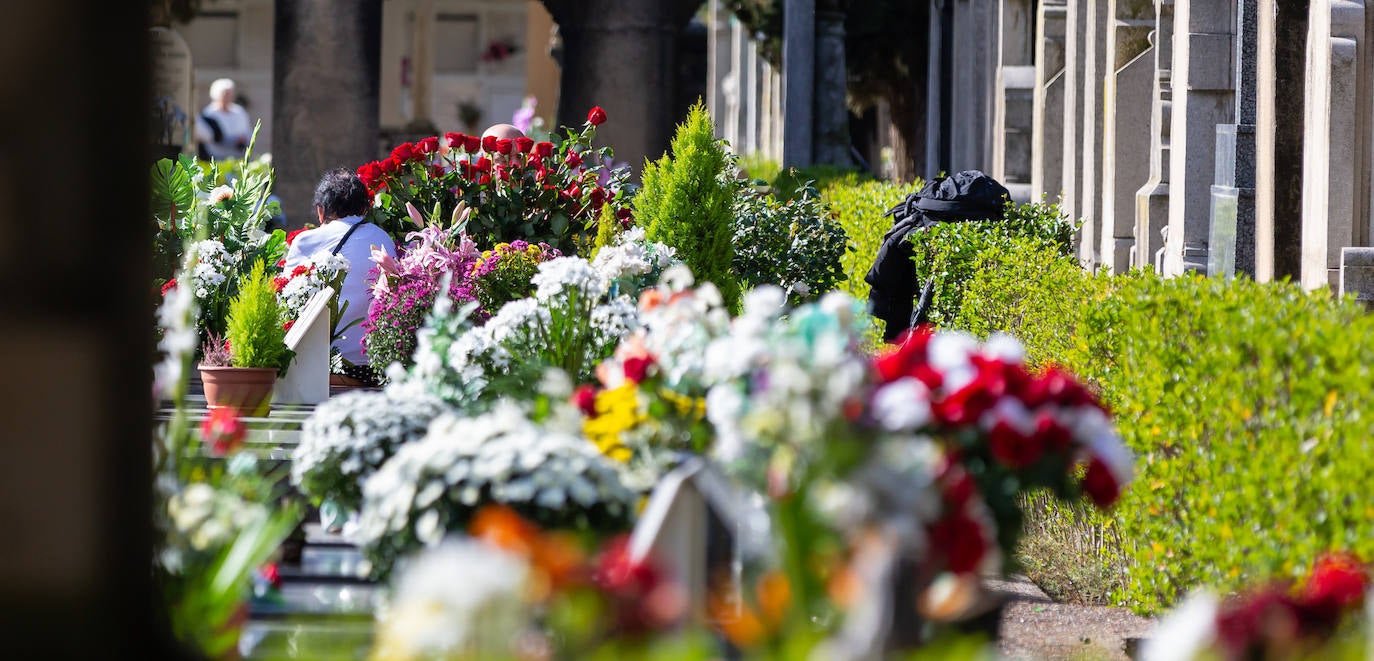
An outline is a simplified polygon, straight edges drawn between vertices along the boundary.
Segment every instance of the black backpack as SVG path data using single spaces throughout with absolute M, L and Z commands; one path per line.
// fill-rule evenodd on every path
M 893 227 L 885 234 L 872 267 L 864 279 L 870 285 L 869 306 L 872 314 L 886 323 L 884 340 L 891 342 L 909 328 L 926 322 L 935 289 L 935 279 L 928 279 L 921 289 L 919 302 L 913 305 L 917 286 L 913 248 L 907 240 L 907 234 L 930 227 L 939 222 L 960 222 L 970 220 L 1002 220 L 1010 193 L 1004 186 L 981 171 L 970 170 L 930 181 L 921 191 L 914 193 L 884 214 L 893 217 Z

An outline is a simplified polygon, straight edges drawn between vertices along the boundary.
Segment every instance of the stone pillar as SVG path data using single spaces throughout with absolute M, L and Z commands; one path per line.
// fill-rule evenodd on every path
M 1210 190 L 1216 170 L 1216 127 L 1234 118 L 1232 68 L 1233 40 L 1236 22 L 1234 4 L 1204 0 L 1175 0 L 1175 30 L 1173 64 L 1174 96 L 1172 118 L 1171 195 L 1169 209 L 1169 225 L 1163 269 L 1164 275 L 1177 275 L 1187 271 L 1205 271 L 1207 263 L 1208 220 L 1210 216 Z
M 1174 0 L 1155 0 L 1155 28 L 1150 37 L 1155 60 L 1154 67 L 1153 101 L 1151 105 L 1151 117 L 1150 178 L 1136 193 L 1135 226 L 1135 243 L 1132 250 L 1132 267 L 1160 268 L 1162 260 L 1157 257 L 1163 246 L 1163 233 L 1168 224 L 1170 187 L 1173 98 L 1172 62 L 1173 50 Z
M 732 77 L 736 71 L 732 66 L 732 46 L 730 12 L 723 7 L 720 0 L 710 0 L 708 16 L 708 84 L 705 102 L 716 126 L 716 137 L 727 140 L 737 152 L 741 146 L 732 138 L 729 126 L 735 119 L 737 104 L 732 107 L 732 102 L 736 101 L 737 85 Z
M 815 72 L 815 0 L 784 0 L 783 59 L 783 106 L 785 110 L 783 158 L 783 166 L 805 166 L 811 164 L 813 156 L 813 120 Z
M 954 73 L 951 71 L 953 55 L 953 19 L 956 0 L 931 0 L 929 21 L 927 66 L 925 176 L 928 181 L 943 171 L 950 171 L 952 166 L 953 116 L 950 108 Z
M 1256 124 L 1257 128 L 1256 223 L 1256 279 L 1262 281 L 1286 277 L 1299 278 L 1301 269 L 1302 181 L 1306 42 L 1308 30 L 1308 3 L 1296 0 L 1259 0 L 1259 33 Z
M 1214 184 L 1211 190 L 1212 200 L 1208 275 L 1228 277 L 1238 273 L 1255 277 L 1255 148 L 1256 79 L 1258 47 L 1258 0 L 1237 0 L 1237 38 L 1235 42 L 1235 82 L 1236 86 L 1235 123 L 1219 125 L 1217 131 L 1217 164 Z
M 353 3 L 337 3 L 326 0 L 277 0 L 275 10 L 273 87 L 275 136 L 274 164 L 277 177 L 275 190 L 293 227 L 317 221 L 312 202 L 314 188 L 324 170 L 337 167 L 355 168 L 379 155 L 379 79 L 381 0 L 365 0 Z
M 1062 151 L 1065 61 L 1064 51 L 1067 8 L 1062 0 L 1043 0 L 1037 4 L 1034 95 L 1032 122 L 1031 181 L 1031 197 L 1036 201 L 1046 196 L 1056 200 L 1063 191 Z
M 607 111 L 609 121 L 598 129 L 598 143 L 614 146 L 617 160 L 628 161 L 637 172 L 646 158 L 657 158 L 666 151 L 673 131 L 685 109 L 672 107 L 675 96 L 677 36 L 701 4 L 676 0 L 542 0 L 559 26 L 563 47 L 558 123 L 569 126 L 582 126 L 589 108 L 599 105 Z
M 1317 0 L 1312 3 L 1309 28 L 1305 135 L 1304 140 L 1301 284 L 1307 290 L 1338 285 L 1341 248 L 1355 242 L 1356 205 L 1361 192 L 1361 172 L 1367 173 L 1367 166 L 1360 161 L 1364 151 L 1360 147 L 1363 135 L 1357 118 L 1368 111 L 1368 94 L 1359 89 L 1359 41 L 1364 35 L 1364 9 L 1362 1 Z
M 1091 269 L 1101 263 L 1100 242 L 1103 199 L 1101 191 L 1104 127 L 1104 81 L 1108 71 L 1114 70 L 1114 55 L 1107 50 L 1108 34 L 1114 21 L 1109 0 L 1090 0 L 1085 6 L 1083 39 L 1084 71 L 1080 101 L 1083 107 L 1080 132 L 1082 139 L 1079 169 L 1082 173 L 1075 204 L 1083 223 L 1079 252 L 1080 261 Z
M 415 3 L 411 61 L 413 62 L 412 103 L 412 117 L 405 130 L 411 133 L 432 133 L 436 131 L 433 119 L 433 90 L 435 72 L 434 61 L 434 33 L 435 11 L 434 0 L 419 0 Z
M 1078 221 L 1083 215 L 1083 205 L 1080 195 L 1083 172 L 1082 168 L 1084 108 L 1083 99 L 1088 18 L 1088 5 L 1096 0 L 1068 0 L 1066 28 L 1064 84 L 1063 142 L 1061 146 L 1063 170 L 1063 191 L 1062 208 L 1071 220 Z M 1085 239 L 1091 241 L 1091 226 L 1085 225 L 1086 231 L 1078 237 L 1080 244 Z
M 991 175 L 1008 187 L 1014 201 L 1025 202 L 1031 199 L 1032 128 L 1036 73 L 1033 58 L 1032 8 L 1030 0 L 1001 0 L 999 65 L 997 71 Z
M 814 163 L 847 166 L 853 162 L 850 152 L 849 115 L 847 104 L 847 70 L 845 64 L 845 11 L 838 0 L 821 0 L 815 19 L 814 113 L 813 159 Z
M 952 172 L 969 169 L 990 170 L 992 161 L 992 141 L 997 49 L 987 46 L 996 43 L 1000 16 L 997 0 L 954 0 L 952 27 L 948 52 L 952 55 L 943 68 L 950 76 L 951 92 L 947 106 L 950 112 L 951 149 L 948 169 Z
M 1135 244 L 1136 192 L 1150 177 L 1151 115 L 1155 57 L 1148 37 L 1154 25 L 1154 7 L 1151 0 L 1112 0 L 1109 11 L 1114 18 L 1108 30 L 1106 50 L 1111 56 L 1110 64 L 1103 86 L 1104 111 L 1102 158 L 1102 217 L 1100 225 L 1100 255 L 1103 265 L 1116 274 L 1131 267 L 1131 251 Z

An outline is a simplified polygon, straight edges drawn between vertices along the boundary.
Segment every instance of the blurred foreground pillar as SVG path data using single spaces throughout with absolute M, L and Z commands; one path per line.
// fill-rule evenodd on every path
M 147 2 L 51 3 L 10 4 L 0 35 L 8 73 L 0 79 L 0 242 L 0 273 L 10 283 L 0 304 L 0 362 L 10 372 L 0 400 L 0 436 L 5 440 L 0 472 L 0 625 L 4 659 L 170 658 L 154 625 L 151 574 L 151 382 L 153 305 L 147 177 L 150 164 Z

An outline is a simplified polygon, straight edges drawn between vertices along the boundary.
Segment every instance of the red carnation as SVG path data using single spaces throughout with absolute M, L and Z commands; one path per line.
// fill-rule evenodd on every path
M 534 151 L 540 158 L 546 158 L 552 155 L 554 148 L 553 143 L 545 141 L 534 144 Z
M 291 272 L 289 277 L 297 277 L 306 274 L 310 272 L 310 268 L 305 265 L 297 265 Z
M 436 135 L 420 140 L 416 145 L 417 149 L 420 154 L 429 155 L 439 152 L 439 139 Z
M 587 122 L 593 126 L 598 126 L 606 121 L 607 118 L 605 110 L 599 106 L 594 106 L 588 113 L 587 118 Z
M 273 286 L 276 292 L 281 292 L 288 283 L 289 282 L 288 278 L 282 277 L 274 277 L 273 280 Z
M 169 279 L 161 288 L 161 295 L 165 297 L 168 293 L 170 291 L 176 288 L 177 284 L 176 279 Z
M 411 160 L 416 155 L 414 146 L 411 142 L 406 142 L 394 148 L 391 153 L 391 157 L 401 163 Z
M 988 546 L 981 525 L 963 512 L 958 512 L 934 524 L 929 531 L 930 540 L 934 548 L 944 553 L 947 567 L 950 571 L 957 573 L 966 573 L 974 571 L 982 560 Z
M 527 154 L 530 153 L 534 145 L 534 141 L 527 137 L 522 136 L 514 139 L 515 148 L 521 153 Z
M 481 137 L 481 145 L 484 152 L 491 153 L 495 153 L 498 149 L 498 143 L 500 139 L 493 135 Z
M 597 393 L 597 389 L 592 385 L 584 384 L 577 387 L 571 397 L 570 401 L 588 417 L 593 418 L 597 416 L 595 405 L 595 401 Z
M 283 330 L 289 332 L 292 328 L 296 322 L 296 320 L 289 320 L 283 323 Z
M 1099 507 L 1105 508 L 1110 506 L 1120 497 L 1120 487 L 1110 469 L 1101 459 L 1093 456 L 1082 482 L 1082 488 Z
M 513 147 L 513 141 L 510 139 L 498 139 L 496 142 L 496 152 L 503 155 L 508 155 L 512 153 Z
M 625 378 L 636 384 L 641 383 L 644 379 L 650 366 L 654 364 L 654 359 L 650 356 L 633 356 L 625 359 L 623 363 L 623 369 Z
M 211 451 L 215 456 L 222 456 L 235 449 L 242 444 L 248 428 L 239 418 L 236 411 L 231 408 L 216 408 L 211 411 L 209 416 L 202 422 L 201 431 L 203 441 L 209 443 Z
M 463 138 L 463 146 L 465 151 L 469 153 L 477 153 L 482 147 L 482 140 L 480 136 L 464 135 Z

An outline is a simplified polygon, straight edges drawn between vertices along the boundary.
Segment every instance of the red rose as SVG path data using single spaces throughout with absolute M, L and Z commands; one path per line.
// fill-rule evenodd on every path
M 281 292 L 289 281 L 288 278 L 282 277 L 275 277 L 273 280 L 273 286 L 276 292 Z
M 1338 618 L 1342 610 L 1359 607 L 1369 586 L 1369 576 L 1359 560 L 1347 554 L 1328 554 L 1318 560 L 1300 596 L 1303 603 L 1311 610 L 1332 619 Z
M 686 601 L 675 584 L 656 566 L 649 560 L 635 561 L 629 552 L 629 535 L 620 535 L 607 543 L 595 561 L 591 576 L 593 584 L 605 597 L 611 607 L 610 617 L 619 631 L 634 634 L 670 624 L 682 614 Z
M 598 126 L 606 121 L 607 117 L 605 111 L 599 106 L 594 106 L 588 113 L 587 118 L 587 122 L 593 126 Z
M 477 183 L 480 185 L 487 185 L 491 183 L 492 179 L 489 174 L 483 174 L 478 178 Z
M 1082 488 L 1099 507 L 1105 508 L 1110 506 L 1120 497 L 1120 487 L 1115 477 L 1108 466 L 1099 458 L 1093 457 L 1089 464 L 1082 482 Z
M 579 184 L 575 183 L 563 190 L 563 194 L 567 197 L 574 200 L 579 200 L 582 192 Z
M 623 363 L 623 370 L 625 378 L 632 382 L 637 384 L 643 381 L 647 373 L 649 367 L 654 364 L 653 357 L 647 356 L 634 356 L 625 359 Z
M 484 173 L 491 171 L 492 161 L 485 156 L 481 156 L 474 165 L 475 171 Z
M 963 512 L 958 512 L 943 519 L 932 526 L 929 532 L 931 544 L 939 552 L 943 552 L 948 570 L 957 573 L 967 573 L 975 570 L 983 558 L 988 548 L 988 542 L 984 538 L 984 533 L 980 524 Z
M 439 138 L 436 136 L 431 136 L 420 140 L 416 145 L 417 149 L 421 154 L 428 155 L 433 154 L 438 152 L 440 147 L 439 142 Z
M 216 408 L 211 411 L 209 416 L 203 421 L 201 426 L 202 440 L 210 445 L 211 452 L 217 456 L 222 456 L 235 449 L 242 444 L 248 428 L 239 418 L 235 410 L 228 408 Z
M 464 135 L 463 138 L 463 146 L 465 151 L 469 153 L 476 153 L 482 148 L 482 141 L 480 136 Z
M 1034 464 L 1043 453 L 1043 448 L 1035 436 L 1026 437 L 1003 420 L 999 420 L 989 432 L 989 444 L 991 453 L 996 460 L 1013 469 L 1024 469 Z
M 380 162 L 380 168 L 384 174 L 396 174 L 401 170 L 403 163 L 402 161 L 392 156 Z
M 283 330 L 289 332 L 292 328 L 296 322 L 296 320 L 289 320 L 283 323 Z
M 621 209 L 616 212 L 616 217 L 620 222 L 623 229 L 628 229 L 633 223 L 633 214 L 630 208 L 626 207 Z
M 482 150 L 488 153 L 495 153 L 498 149 L 499 138 L 495 136 L 484 136 L 481 140 Z
M 176 279 L 169 279 L 161 288 L 161 295 L 165 297 L 168 293 L 170 291 L 176 288 L 177 284 Z
M 599 209 L 604 203 L 607 196 L 605 189 L 598 187 L 593 189 L 590 195 L 590 202 L 593 207 Z
M 411 160 L 416 155 L 414 146 L 411 142 L 406 142 L 394 148 L 391 153 L 391 157 L 401 163 Z
M 445 141 L 449 148 L 454 149 L 463 149 L 466 136 L 462 133 L 458 132 L 449 132 L 445 134 Z
M 551 156 L 554 150 L 554 146 L 552 142 L 543 141 L 534 145 L 534 153 L 538 155 L 539 157 L 544 158 Z
M 1034 435 L 1042 447 L 1059 452 L 1067 450 L 1072 442 L 1072 434 L 1070 430 L 1059 424 L 1052 415 L 1046 412 L 1041 412 L 1036 420 L 1036 428 Z
M 565 164 L 569 167 L 576 168 L 582 164 L 582 159 L 578 153 L 570 150 L 564 160 Z
M 280 588 L 281 584 L 281 580 L 278 568 L 276 563 L 268 563 L 259 568 L 259 574 L 269 583 L 274 587 Z
M 505 165 L 496 165 L 495 168 L 495 172 L 499 180 L 504 181 L 509 181 L 509 172 Z
M 528 137 L 520 136 L 522 137 L 515 138 L 513 142 L 517 151 L 521 153 L 527 154 L 531 152 L 534 145 L 534 141 Z
M 597 393 L 597 389 L 591 385 L 584 384 L 577 387 L 571 397 L 571 402 L 585 414 L 588 418 L 595 418 L 597 414 L 595 407 L 595 401 Z
M 513 147 L 513 141 L 510 139 L 498 139 L 496 142 L 496 152 L 503 155 L 508 155 L 512 153 Z
M 285 240 L 288 245 L 292 244 L 297 236 L 306 230 L 303 228 L 288 233 Z

